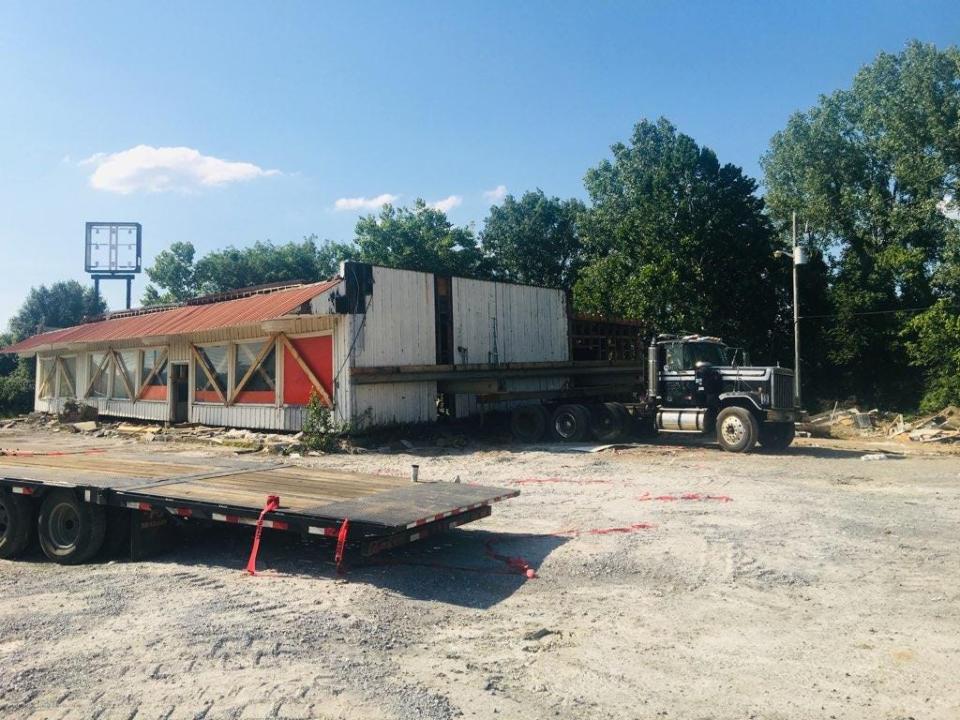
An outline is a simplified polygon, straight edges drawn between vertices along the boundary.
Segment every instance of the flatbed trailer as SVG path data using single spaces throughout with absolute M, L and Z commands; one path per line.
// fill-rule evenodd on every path
M 282 462 L 252 462 L 229 458 L 162 458 L 146 460 L 112 449 L 27 451 L 0 449 L 0 558 L 20 555 L 38 534 L 42 550 L 56 563 L 77 564 L 93 559 L 105 543 L 140 559 L 179 521 L 207 521 L 248 525 L 299 533 L 306 537 L 335 538 L 354 554 L 366 557 L 491 515 L 491 504 L 519 495 L 517 490 L 448 482 L 418 482 L 396 477 L 304 467 Z

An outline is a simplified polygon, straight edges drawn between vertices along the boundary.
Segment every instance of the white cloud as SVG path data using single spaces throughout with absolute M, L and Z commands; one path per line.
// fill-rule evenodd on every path
M 399 195 L 384 193 L 377 196 L 369 198 L 365 197 L 341 198 L 337 199 L 334 204 L 334 210 L 341 211 L 375 210 L 387 204 L 393 204 L 399 199 Z
M 429 202 L 429 207 L 441 211 L 445 213 L 462 204 L 463 198 L 457 195 L 451 195 L 446 198 L 430 203 Z
M 96 189 L 123 194 L 130 194 L 138 191 L 159 192 L 176 190 L 187 191 L 199 188 L 217 186 L 279 174 L 278 170 L 265 170 L 254 164 L 246 162 L 235 162 L 201 154 L 198 150 L 186 147 L 155 147 L 147 145 L 140 145 L 117 153 L 98 153 L 82 161 L 80 165 L 92 165 L 96 167 L 90 178 L 90 185 Z
M 504 199 L 507 193 L 507 187 L 503 183 L 494 188 L 483 193 L 484 198 L 491 203 L 496 203 Z

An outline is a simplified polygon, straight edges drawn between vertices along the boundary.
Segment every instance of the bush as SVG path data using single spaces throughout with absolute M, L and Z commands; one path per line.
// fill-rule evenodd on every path
M 7 416 L 30 412 L 33 410 L 34 396 L 34 384 L 32 376 L 26 364 L 21 363 L 10 374 L 0 377 L 0 416 Z
M 308 450 L 328 452 L 338 449 L 339 445 L 339 439 L 347 433 L 349 425 L 336 419 L 331 410 L 325 405 L 316 391 L 312 391 L 306 411 L 302 429 L 303 434 L 302 443 Z

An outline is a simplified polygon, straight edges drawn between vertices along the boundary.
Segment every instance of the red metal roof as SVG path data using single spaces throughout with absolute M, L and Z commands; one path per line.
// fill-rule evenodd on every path
M 341 280 L 337 279 L 208 304 L 188 305 L 143 314 L 111 318 L 39 334 L 2 349 L 4 353 L 27 352 L 46 345 L 69 343 L 101 343 L 157 336 L 173 336 L 213 330 L 221 328 L 255 324 L 289 315 L 316 296 L 336 286 Z

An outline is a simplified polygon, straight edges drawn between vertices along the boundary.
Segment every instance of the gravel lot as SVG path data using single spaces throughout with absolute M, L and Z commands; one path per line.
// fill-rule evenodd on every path
M 302 460 L 306 464 L 407 475 L 409 464 L 420 463 L 422 479 L 479 482 L 521 488 L 521 497 L 495 507 L 493 517 L 336 577 L 329 546 L 267 531 L 257 578 L 242 574 L 252 532 L 223 527 L 206 530 L 172 553 L 141 563 L 110 562 L 71 568 L 48 564 L 37 552 L 16 562 L 0 561 L 0 718 L 563 718 L 960 718 L 960 491 L 960 455 L 943 452 L 870 462 L 849 442 L 821 446 L 805 440 L 786 454 L 729 455 L 713 447 L 675 440 L 660 445 L 597 453 L 568 452 L 555 447 L 326 456 Z M 101 442 L 104 446 L 193 459 L 225 450 L 177 445 L 141 445 Z M 539 576 L 528 580 L 507 561 L 521 557 Z M 25 441 L 3 430 L 0 448 Z

